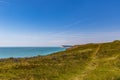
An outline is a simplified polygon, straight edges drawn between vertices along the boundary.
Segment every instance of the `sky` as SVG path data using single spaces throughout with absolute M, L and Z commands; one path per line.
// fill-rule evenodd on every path
M 120 0 L 0 0 L 0 46 L 59 46 L 64 44 L 65 45 L 72 45 L 89 43 L 98 42 L 104 42 L 108 41 L 119 40 L 120 38 L 120 4 L 119 6 Z

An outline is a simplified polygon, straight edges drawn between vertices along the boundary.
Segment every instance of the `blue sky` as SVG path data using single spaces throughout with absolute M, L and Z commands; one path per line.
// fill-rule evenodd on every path
M 120 39 L 120 4 L 119 6 L 120 0 L 0 0 L 0 46 L 59 46 L 63 44 L 80 44 L 92 42 L 101 42 L 110 41 L 118 39 Z

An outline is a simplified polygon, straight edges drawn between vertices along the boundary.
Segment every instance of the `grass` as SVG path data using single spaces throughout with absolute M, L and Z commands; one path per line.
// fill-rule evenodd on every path
M 78 45 L 69 49 L 65 51 L 52 54 L 45 56 L 39 56 L 28 58 L 16 58 L 0 59 L 0 80 L 120 80 L 120 41 L 115 41 L 113 42 L 96 44 L 92 44 Z

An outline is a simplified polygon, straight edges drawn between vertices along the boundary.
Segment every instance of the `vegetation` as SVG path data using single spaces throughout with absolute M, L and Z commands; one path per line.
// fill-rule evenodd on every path
M 120 80 L 120 41 L 117 40 L 117 41 L 106 43 L 94 44 L 78 45 L 69 49 L 65 51 L 52 54 L 45 56 L 40 56 L 28 58 L 16 58 L 0 59 L 0 80 Z

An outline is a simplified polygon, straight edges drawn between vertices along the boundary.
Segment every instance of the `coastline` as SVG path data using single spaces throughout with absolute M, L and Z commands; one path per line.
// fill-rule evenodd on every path
M 51 54 L 62 51 L 65 51 L 66 49 L 67 48 L 55 47 L 0 47 L 0 54 L 1 54 L 0 58 L 3 58 L 1 59 L 6 58 L 23 58 L 32 57 L 39 56 L 43 56 Z

